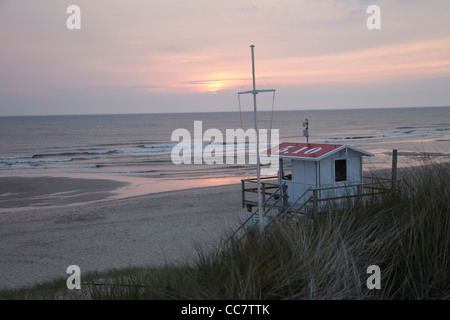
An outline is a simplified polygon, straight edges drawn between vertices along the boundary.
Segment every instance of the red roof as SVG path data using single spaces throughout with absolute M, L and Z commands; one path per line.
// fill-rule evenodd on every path
M 299 158 L 307 160 L 319 160 L 328 156 L 336 152 L 345 148 L 351 149 L 366 155 L 372 156 L 372 154 L 362 150 L 357 149 L 347 145 L 326 144 L 312 143 L 299 143 L 283 142 L 277 146 L 273 147 L 267 151 L 267 155 L 271 155 L 275 156 L 286 157 Z

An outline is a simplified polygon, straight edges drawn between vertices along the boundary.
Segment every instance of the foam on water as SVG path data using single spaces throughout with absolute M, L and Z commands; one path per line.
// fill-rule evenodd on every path
M 217 113 L 170 114 L 39 117 L 0 117 L 0 176 L 45 169 L 54 172 L 71 174 L 79 171 L 85 174 L 102 174 L 114 176 L 141 176 L 158 175 L 184 178 L 213 178 L 219 167 L 222 173 L 231 177 L 252 176 L 255 172 L 253 163 L 226 165 L 225 161 L 230 151 L 230 146 L 226 145 L 226 129 L 239 129 L 241 115 L 237 112 Z M 302 135 L 301 124 L 305 117 L 309 119 L 310 142 L 344 143 L 374 153 L 376 157 L 365 160 L 374 163 L 388 162 L 388 153 L 395 148 L 399 150 L 399 165 L 407 162 L 402 160 L 424 152 L 438 159 L 445 158 L 450 149 L 450 121 L 450 107 L 432 108 L 291 111 L 275 111 L 272 128 L 266 127 L 271 121 L 271 112 L 260 112 L 260 129 L 279 129 L 280 142 L 307 142 Z M 174 165 L 170 159 L 174 146 L 190 149 L 192 156 L 204 150 L 222 152 L 224 159 L 224 165 Z M 200 144 L 194 144 L 193 133 L 194 121 L 203 121 L 203 131 L 212 128 L 219 129 L 223 135 L 223 142 L 204 141 Z M 184 145 L 171 140 L 173 130 L 183 128 L 191 132 L 192 144 Z M 253 152 L 256 148 L 254 143 L 234 141 L 232 152 L 238 155 Z M 244 130 L 253 127 L 253 112 L 242 113 Z M 71 165 L 58 165 L 67 162 Z
M 27 163 L 34 164 L 40 163 L 57 162 L 69 162 L 73 160 L 72 158 L 67 158 L 65 159 L 38 159 L 22 160 L 18 160 L 10 161 L 12 160 L 5 161 L 7 160 L 0 161 L 0 164 L 4 164 L 8 165 L 15 164 L 23 164 Z

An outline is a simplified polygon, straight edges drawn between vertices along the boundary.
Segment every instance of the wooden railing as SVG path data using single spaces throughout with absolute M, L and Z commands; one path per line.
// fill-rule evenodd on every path
M 264 200 L 263 205 L 263 210 L 262 217 L 266 217 L 269 211 L 273 209 L 277 209 L 282 207 L 286 205 L 287 197 L 285 197 L 286 193 L 286 186 L 284 182 L 283 184 L 279 185 L 273 193 L 268 198 Z M 257 208 L 240 226 L 226 241 L 227 242 L 235 236 L 240 230 L 244 229 L 248 222 L 253 219 L 255 215 L 259 214 L 259 208 Z M 247 229 L 243 235 L 239 239 L 243 237 L 248 233 L 250 229 Z M 275 202 L 270 203 L 273 198 Z M 281 204 L 277 204 L 281 201 L 284 202 Z M 277 197 L 275 195 L 283 195 Z M 242 187 L 244 188 L 244 184 Z
M 359 198 L 384 194 L 391 193 L 398 189 L 400 185 L 400 180 L 395 181 L 396 188 L 394 189 L 392 179 L 373 177 L 364 177 L 365 180 L 371 180 L 371 182 L 349 185 L 336 186 L 320 188 L 309 188 L 299 197 L 293 202 L 287 202 L 287 187 L 284 183 L 280 185 L 277 180 L 276 176 L 261 178 L 261 191 L 263 198 L 263 208 L 262 217 L 266 217 L 271 208 L 279 210 L 277 214 L 271 217 L 266 227 L 272 227 L 280 221 L 292 218 L 300 213 L 304 214 L 308 212 L 312 209 L 312 213 L 317 213 L 320 211 L 319 202 L 333 201 L 343 199 Z M 257 184 L 257 179 L 241 179 L 242 195 L 242 206 L 245 207 L 246 196 L 246 192 L 257 194 L 258 190 L 257 187 L 246 187 L 246 183 L 253 184 Z M 339 196 L 322 197 L 321 193 L 328 190 L 338 190 L 341 189 L 351 189 L 352 193 Z M 227 241 L 234 237 L 238 232 L 243 229 L 247 224 L 256 215 L 260 213 L 258 207 L 230 237 Z M 238 239 L 242 239 L 251 229 L 247 229 L 244 234 Z M 275 200 L 271 204 L 270 200 Z M 308 204 L 313 206 L 308 208 Z M 352 191 L 356 189 L 356 193 Z
M 347 185 L 318 188 L 311 188 L 306 191 L 311 191 L 311 196 L 307 201 L 313 203 L 313 209 L 317 212 L 319 202 L 330 201 L 342 199 L 359 198 L 369 196 L 374 196 L 392 192 L 393 190 L 392 179 L 375 177 L 364 177 L 365 181 L 369 180 L 369 182 Z M 292 201 L 288 203 L 286 186 L 283 190 L 278 189 L 280 185 L 275 175 L 274 176 L 261 178 L 261 186 L 262 202 L 266 204 L 267 197 L 278 199 L 278 197 L 283 197 L 283 206 L 285 209 L 288 205 L 292 205 Z M 245 207 L 246 201 L 246 193 L 250 193 L 257 194 L 258 190 L 256 185 L 257 179 L 253 178 L 251 179 L 245 179 L 241 180 L 242 202 L 242 207 Z M 339 196 L 322 196 L 322 194 L 329 190 L 338 190 L 343 189 L 352 190 L 352 192 Z M 396 189 L 398 189 L 400 185 L 400 180 L 396 180 Z M 305 195 L 303 195 L 295 200 L 294 203 L 298 203 L 299 199 Z M 251 183 L 251 187 L 247 185 Z
M 278 182 L 278 176 L 271 176 L 267 177 L 260 178 L 261 184 L 262 203 L 266 203 L 267 196 L 277 199 L 282 196 L 285 197 L 285 201 L 287 202 L 287 195 L 286 190 L 277 190 L 281 186 Z M 245 207 L 246 194 L 247 192 L 256 194 L 258 193 L 257 182 L 256 177 L 251 179 L 245 179 L 241 180 L 241 187 L 242 197 L 241 195 L 242 203 L 242 207 Z M 249 188 L 246 184 L 252 184 Z
M 392 179 L 383 178 L 375 177 L 364 177 L 364 181 L 373 180 L 370 182 L 366 182 L 359 184 L 336 186 L 315 189 L 311 188 L 312 198 L 307 201 L 313 202 L 313 212 L 319 212 L 319 202 L 323 202 L 339 200 L 356 198 L 361 199 L 365 197 L 371 196 L 372 197 L 384 194 L 392 193 L 394 190 L 392 183 Z M 343 189 L 352 190 L 356 189 L 356 193 L 352 192 L 339 196 L 334 196 L 322 197 L 321 194 L 323 191 L 332 190 L 338 190 Z M 396 180 L 396 189 L 397 191 L 400 185 L 400 180 Z

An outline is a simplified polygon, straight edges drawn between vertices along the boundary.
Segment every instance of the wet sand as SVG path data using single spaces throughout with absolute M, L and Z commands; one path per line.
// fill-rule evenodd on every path
M 236 228 L 245 215 L 240 203 L 240 185 L 236 184 L 157 193 L 123 199 L 115 199 L 110 196 L 128 186 L 123 182 L 107 180 L 37 177 L 28 179 L 18 178 L 0 178 L 0 199 L 4 210 L 0 214 L 0 288 L 14 288 L 33 284 L 58 277 L 68 277 L 66 270 L 69 265 L 78 265 L 82 272 L 134 266 L 159 265 L 193 260 L 196 253 L 194 243 L 198 243 L 205 247 L 217 245 L 225 231 Z M 15 207 L 28 205 L 34 205 L 26 210 L 14 211 Z M 54 207 L 46 206 L 52 203 L 60 206 Z M 7 203 L 12 209 L 7 209 Z
M 61 206 L 79 203 L 101 200 L 115 195 L 114 190 L 126 186 L 126 182 L 103 179 L 88 179 L 57 177 L 2 177 L 0 180 L 0 208 L 2 212 L 11 209 L 40 207 L 57 206 Z

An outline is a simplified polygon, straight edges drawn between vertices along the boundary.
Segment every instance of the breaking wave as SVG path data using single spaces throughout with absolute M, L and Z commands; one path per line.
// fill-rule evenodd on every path
M 18 156 L 4 157 L 0 157 L 0 161 L 7 160 L 25 159 L 31 159 L 35 156 L 29 156 L 23 155 L 25 156 Z
M 325 142 L 330 142 L 330 141 L 334 142 L 357 141 L 372 141 L 394 139 L 398 139 L 419 138 L 426 137 L 432 135 L 438 134 L 447 129 L 438 129 L 434 130 L 410 130 L 406 131 L 398 132 L 387 133 L 379 136 L 357 136 L 339 137 L 330 139 Z M 402 127 L 402 129 L 409 129 L 409 127 Z
M 60 159 L 29 159 L 28 157 L 28 160 L 6 160 L 0 161 L 1 164 L 11 165 L 14 164 L 25 164 L 30 163 L 28 164 L 39 163 L 65 162 L 69 162 L 73 160 L 72 158 Z

